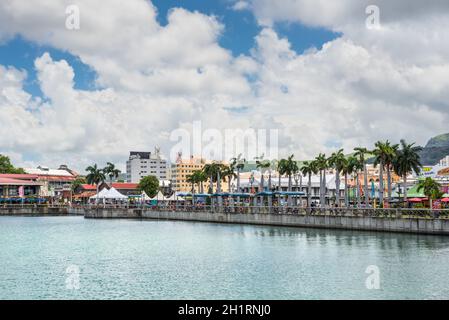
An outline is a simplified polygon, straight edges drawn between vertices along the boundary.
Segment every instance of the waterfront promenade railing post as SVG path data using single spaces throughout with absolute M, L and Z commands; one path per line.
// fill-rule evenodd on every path
M 123 210 L 139 209 L 144 211 L 183 212 L 196 212 L 234 214 L 256 214 L 318 216 L 336 216 L 359 217 L 365 217 L 406 219 L 410 218 L 441 219 L 449 219 L 449 209 L 441 209 L 435 210 L 411 208 L 387 208 L 383 209 L 379 208 L 349 208 L 341 207 L 335 208 L 331 207 L 325 208 L 290 206 L 280 206 L 272 207 L 268 206 L 234 205 L 230 206 L 194 205 L 163 205 L 159 204 L 155 205 L 147 205 L 143 208 L 138 204 L 87 204 L 83 205 L 77 204 L 26 204 L 22 203 L 12 204 L 3 204 L 0 205 L 0 214 L 4 215 L 24 212 L 24 214 L 30 213 L 49 212 L 48 210 L 52 210 L 56 213 L 59 208 L 63 212 L 67 212 L 72 209 L 75 210 L 108 210 L 112 209 Z

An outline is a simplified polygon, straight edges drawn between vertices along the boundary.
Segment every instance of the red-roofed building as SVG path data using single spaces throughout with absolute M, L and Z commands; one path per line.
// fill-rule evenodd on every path
M 7 178 L 23 180 L 33 181 L 37 181 L 39 177 L 38 175 L 26 174 L 0 174 L 0 178 Z
M 23 197 L 32 196 L 34 197 L 39 196 L 40 189 L 42 185 L 42 183 L 36 181 L 36 177 L 25 175 L 0 174 L 0 198 Z M 21 176 L 22 179 L 12 178 L 15 176 Z
M 74 189 L 74 194 L 79 194 L 85 192 L 96 192 L 96 185 L 86 184 L 82 184 L 78 186 Z
M 62 165 L 57 169 L 51 169 L 47 167 L 43 166 L 39 166 L 36 168 L 27 168 L 23 169 L 30 175 L 33 175 L 38 177 L 37 181 L 42 182 L 43 186 L 40 191 L 40 195 L 44 197 L 56 197 L 64 199 L 70 199 L 71 195 L 71 185 L 77 177 L 77 173 L 72 170 L 68 169 L 67 165 Z
M 142 193 L 141 192 L 138 188 L 138 184 L 136 183 L 114 183 L 116 182 L 111 183 L 103 182 L 105 183 L 101 184 L 99 189 L 100 191 L 105 188 L 109 189 L 112 187 L 122 194 L 127 196 L 132 195 L 139 195 Z
M 80 186 L 80 190 L 81 189 L 84 191 L 96 191 L 96 187 L 95 185 L 87 184 L 83 184 Z

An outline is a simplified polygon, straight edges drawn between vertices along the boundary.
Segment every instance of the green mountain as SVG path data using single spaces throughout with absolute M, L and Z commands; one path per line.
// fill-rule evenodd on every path
M 439 135 L 430 139 L 420 154 L 422 164 L 432 166 L 430 165 L 435 165 L 443 158 L 449 154 L 449 133 Z

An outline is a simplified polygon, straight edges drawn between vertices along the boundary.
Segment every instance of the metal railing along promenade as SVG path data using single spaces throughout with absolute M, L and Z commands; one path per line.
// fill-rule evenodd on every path
M 163 211 L 201 212 L 223 213 L 230 214 L 270 214 L 293 215 L 300 215 L 304 216 L 308 215 L 317 216 L 336 216 L 359 217 L 399 218 L 449 218 L 449 209 L 440 209 L 436 210 L 409 208 L 391 208 L 387 209 L 375 208 L 335 208 L 299 207 L 291 206 L 293 207 L 283 206 L 279 207 L 273 206 L 270 207 L 266 206 L 194 206 L 176 207 L 155 206 L 146 208 L 146 210 Z
M 353 217 L 403 218 L 416 218 L 449 219 L 449 209 L 394 208 L 385 209 L 381 208 L 328 207 L 322 208 L 316 207 L 282 206 L 258 206 L 236 205 L 198 205 L 194 206 L 190 204 L 175 205 L 175 204 L 152 205 L 135 203 L 137 204 L 84 204 L 86 205 L 50 204 L 0 204 L 0 211 L 7 211 L 17 209 L 38 209 L 50 208 L 53 210 L 61 209 L 94 210 L 98 209 L 121 210 L 140 210 L 166 212 L 198 212 L 228 214 L 262 214 L 310 216 L 330 216 Z

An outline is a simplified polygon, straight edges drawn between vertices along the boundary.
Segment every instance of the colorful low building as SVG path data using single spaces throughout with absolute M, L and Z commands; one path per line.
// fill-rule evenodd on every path
M 90 197 L 95 195 L 96 193 L 96 186 L 94 185 L 86 184 L 82 184 L 80 185 L 74 189 L 73 194 L 73 201 L 78 202 L 87 203 Z
M 37 181 L 39 177 L 35 175 L 21 174 L 0 174 L 0 198 L 6 199 L 17 198 L 32 198 L 39 197 L 42 183 Z
M 78 174 L 64 165 L 62 165 L 57 169 L 51 169 L 47 167 L 43 166 L 39 166 L 36 168 L 28 168 L 24 169 L 27 174 L 33 175 L 38 177 L 37 180 L 42 183 L 42 187 L 40 190 L 40 196 L 48 198 L 56 198 L 62 200 L 69 200 L 72 195 L 71 185 L 76 178 L 77 178 Z

